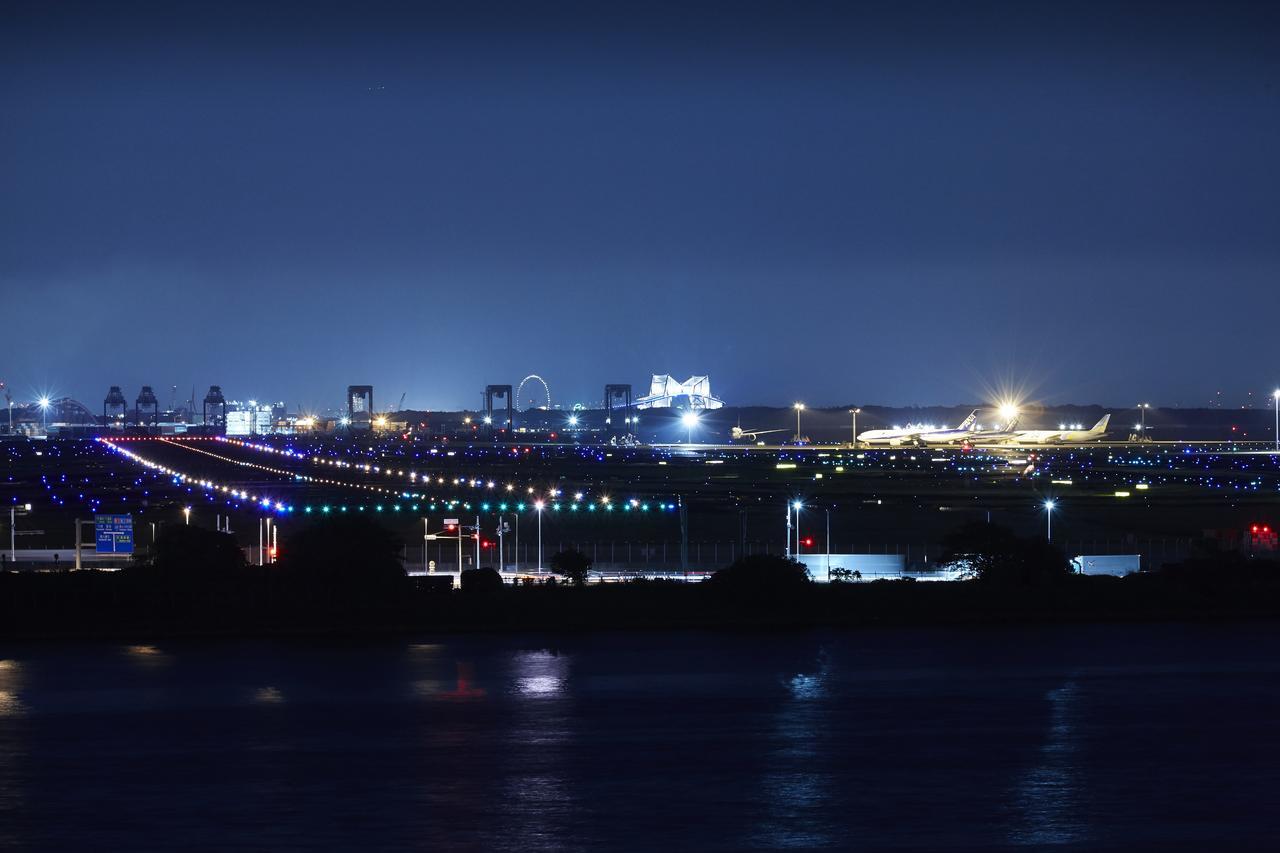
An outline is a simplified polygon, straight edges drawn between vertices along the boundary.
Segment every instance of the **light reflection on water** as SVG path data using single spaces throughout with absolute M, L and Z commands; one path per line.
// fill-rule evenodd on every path
M 760 778 L 760 800 L 768 806 L 755 833 L 759 846 L 769 849 L 827 847 L 834 841 L 826 811 L 829 807 L 834 778 L 823 766 L 828 753 L 823 742 L 824 700 L 828 695 L 827 674 L 823 665 L 816 672 L 796 674 L 785 682 L 789 696 L 780 702 L 775 715 L 774 747 L 767 761 L 768 770 Z
M 20 690 L 22 678 L 20 663 L 14 660 L 0 659 L 0 718 L 17 716 L 25 713 L 25 707 L 20 696 Z
M 1079 686 L 1072 680 L 1048 691 L 1045 698 L 1049 705 L 1049 716 L 1040 761 L 1028 769 L 1015 789 L 1016 804 L 1023 814 L 1022 820 L 1012 828 L 1011 841 L 1017 844 L 1038 845 L 1060 845 L 1088 840 L 1086 829 L 1077 819 L 1081 793 L 1076 763 Z
M 555 850 L 946 848 L 992 849 L 1055 846 L 1266 846 L 1276 828 L 1270 795 L 1280 787 L 1280 740 L 1271 711 L 1280 705 L 1280 630 L 1268 626 L 1130 627 L 752 635 L 660 634 L 464 638 L 436 643 L 236 643 L 131 647 L 66 644 L 6 649 L 0 655 L 0 847 L 170 849 L 177 838 L 197 837 L 211 847 L 396 848 Z

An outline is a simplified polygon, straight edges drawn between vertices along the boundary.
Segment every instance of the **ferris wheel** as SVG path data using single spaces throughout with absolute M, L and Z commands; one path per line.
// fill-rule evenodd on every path
M 545 405 L 537 406 L 535 402 L 535 407 L 542 408 L 549 411 L 552 407 L 552 399 L 548 383 L 541 377 L 535 374 L 530 374 L 521 380 L 516 390 L 516 406 L 517 410 L 524 410 L 522 394 L 526 384 L 532 381 L 541 384 L 543 395 L 545 399 Z

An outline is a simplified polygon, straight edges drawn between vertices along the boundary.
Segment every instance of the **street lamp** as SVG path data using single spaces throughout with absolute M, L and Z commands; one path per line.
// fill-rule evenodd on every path
M 692 442 L 691 438 L 693 429 L 699 424 L 699 416 L 694 412 L 686 412 L 681 419 L 682 424 L 686 427 L 687 433 L 687 439 L 686 443 L 691 444 Z
M 16 567 L 16 515 L 19 507 L 11 505 L 10 511 L 11 549 L 10 560 Z M 28 503 L 20 507 L 24 513 L 29 513 L 32 509 L 32 504 Z
M 190 516 L 192 508 L 189 506 L 183 507 L 184 519 L 184 523 L 189 526 L 190 520 Z
M 794 524 L 795 534 L 795 553 L 798 557 L 801 553 L 800 542 L 801 540 L 799 522 L 799 512 L 803 506 L 802 502 L 797 500 L 792 503 L 792 507 L 795 513 L 795 520 Z
M 1052 532 L 1051 520 L 1052 518 L 1052 512 L 1057 504 L 1052 499 L 1044 501 L 1043 507 L 1046 511 L 1047 531 L 1047 540 L 1051 542 Z
M 1280 453 L 1280 389 L 1276 389 L 1273 393 L 1273 399 L 1275 403 L 1275 415 L 1276 419 L 1275 426 L 1275 444 L 1276 452 Z
M 569 427 L 573 428 L 578 426 L 579 420 L 578 415 L 571 415 L 568 419 L 568 423 Z
M 798 444 L 801 439 L 801 413 L 805 407 L 804 403 L 800 402 L 797 402 L 793 404 L 796 414 L 796 430 L 795 439 Z
M 1146 403 L 1140 403 L 1138 407 L 1140 411 L 1141 418 L 1139 427 L 1140 437 L 1145 438 L 1145 412 L 1150 406 Z
M 47 433 L 47 413 L 51 405 L 51 399 L 47 396 L 43 396 L 39 398 L 38 403 L 42 413 L 42 427 L 44 432 Z
M 540 575 L 543 571 L 542 562 L 543 553 L 542 544 L 542 512 L 545 505 L 543 501 L 539 500 L 535 502 L 535 508 L 537 512 L 538 528 L 538 565 L 537 570 Z
M 854 408 L 849 410 L 851 417 L 851 445 L 856 448 L 857 442 L 856 417 L 860 412 L 860 408 Z

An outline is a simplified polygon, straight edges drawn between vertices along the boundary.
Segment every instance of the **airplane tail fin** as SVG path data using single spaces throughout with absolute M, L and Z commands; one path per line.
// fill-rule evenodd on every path
M 964 430 L 971 430 L 976 422 L 977 412 L 976 408 L 970 415 L 961 422 L 957 429 Z
M 1020 415 L 1015 414 L 1008 422 L 1004 428 L 1004 431 L 1011 432 L 1017 428 L 1020 422 Z
M 1111 415 L 1108 413 L 1102 417 L 1099 422 L 1089 431 L 1094 434 L 1104 434 L 1107 430 Z

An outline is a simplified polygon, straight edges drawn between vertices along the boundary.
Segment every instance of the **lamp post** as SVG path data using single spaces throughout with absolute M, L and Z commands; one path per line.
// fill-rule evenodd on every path
M 792 521 L 792 504 L 789 500 L 786 505 L 786 534 L 784 550 L 784 554 L 788 559 L 791 555 L 791 543 Z
M 535 502 L 535 508 L 537 513 L 538 533 L 537 531 L 538 551 L 537 570 L 540 575 L 543 571 L 542 562 L 543 553 L 542 546 L 542 512 L 544 508 L 544 502 L 540 500 Z
M 1057 504 L 1052 500 L 1046 500 L 1043 505 L 1043 506 L 1046 511 L 1047 533 L 1047 541 L 1051 541 L 1052 535 L 1052 512 Z
M 849 410 L 851 417 L 851 445 L 856 449 L 857 443 L 856 417 L 860 412 L 860 408 L 854 408 Z
M 187 526 L 190 523 L 191 507 L 186 505 L 183 509 L 184 518 L 184 522 Z
M 1276 452 L 1280 454 L 1280 389 L 1276 389 L 1273 393 L 1273 398 L 1275 406 L 1275 444 Z
M 826 579 L 828 583 L 830 582 L 831 554 L 830 523 L 830 508 L 825 509 L 826 519 Z
M 16 521 L 17 507 L 11 504 L 10 511 L 11 549 L 10 560 L 16 567 Z M 24 513 L 29 513 L 33 506 L 29 503 L 24 505 L 22 509 Z
M 796 402 L 793 406 L 796 413 L 796 429 L 795 440 L 798 445 L 801 439 L 801 413 L 805 407 L 804 403 L 800 402 Z
M 1145 411 L 1149 408 L 1149 404 L 1140 402 L 1139 407 L 1141 419 L 1140 420 L 1140 437 L 1144 439 L 1146 438 L 1145 429 Z
M 38 404 L 42 413 L 42 429 L 45 434 L 47 434 L 47 413 L 51 403 L 50 399 L 46 396 L 43 396 L 39 399 Z
M 795 553 L 798 558 L 801 552 L 800 542 L 801 538 L 799 523 L 799 513 L 803 505 L 800 501 L 793 501 L 792 506 L 795 512 L 795 521 L 794 525 L 795 535 Z
M 687 433 L 686 444 L 692 444 L 691 438 L 693 429 L 699 424 L 699 418 L 697 414 L 693 412 L 686 412 L 681 418 L 682 424 L 686 427 Z

